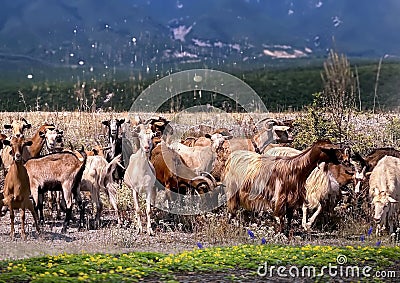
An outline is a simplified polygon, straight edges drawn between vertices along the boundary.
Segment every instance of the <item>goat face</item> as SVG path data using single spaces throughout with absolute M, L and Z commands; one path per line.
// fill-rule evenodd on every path
M 12 136 L 14 136 L 18 137 L 23 136 L 23 133 L 25 129 L 27 129 L 31 128 L 31 124 L 26 121 L 27 120 L 23 118 L 19 120 L 13 120 L 11 124 L 5 124 L 4 127 L 6 129 L 11 129 L 12 131 Z
M 322 160 L 328 161 L 335 164 L 346 163 L 350 162 L 349 161 L 349 157 L 345 153 L 345 149 L 339 147 L 339 146 L 332 144 L 322 144 L 321 146 L 320 144 L 321 153 L 323 157 L 321 155 Z
M 140 124 L 136 129 L 137 137 L 138 137 L 141 149 L 146 153 L 149 153 L 152 148 L 153 144 L 152 138 L 156 135 L 150 130 L 152 129 L 146 129 L 144 125 Z
M 47 129 L 44 134 L 44 136 L 46 143 L 47 148 L 50 150 L 54 149 L 55 146 L 57 141 L 58 134 L 57 130 L 53 129 Z
M 109 131 L 109 136 L 110 138 L 115 139 L 118 137 L 119 129 L 121 126 L 125 121 L 125 119 L 110 119 L 112 120 L 103 121 L 102 124 L 108 127 Z
M 385 224 L 386 218 L 392 205 L 398 203 L 398 201 L 394 199 L 386 192 L 381 192 L 375 196 L 372 201 L 372 202 L 374 209 L 374 219 L 377 224 L 381 223 Z
M 2 142 L 6 145 L 10 146 L 11 148 L 10 154 L 14 157 L 13 158 L 16 162 L 20 162 L 22 161 L 22 157 L 23 147 L 32 145 L 32 141 L 25 141 L 23 137 L 19 136 L 21 137 L 12 137 L 12 139 L 10 140 L 5 140 Z

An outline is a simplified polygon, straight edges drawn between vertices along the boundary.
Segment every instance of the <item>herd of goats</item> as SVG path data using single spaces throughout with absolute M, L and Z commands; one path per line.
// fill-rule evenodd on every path
M 252 134 L 246 137 L 234 137 L 229 129 L 199 125 L 190 129 L 182 140 L 172 140 L 174 128 L 168 120 L 162 117 L 151 118 L 145 121 L 136 116 L 131 119 L 110 119 L 101 122 L 108 130 L 108 145 L 103 148 L 73 150 L 64 148 L 64 133 L 48 122 L 41 125 L 33 136 L 28 138 L 24 136 L 24 130 L 32 126 L 24 118 L 3 126 L 10 131 L 9 135 L 0 134 L 1 166 L 4 172 L 4 187 L 0 191 L 0 205 L 2 217 L 9 211 L 11 222 L 11 237 L 14 238 L 14 210 L 21 209 L 21 235 L 25 240 L 25 208 L 32 213 L 36 230 L 40 232 L 39 224 L 44 222 L 43 206 L 45 201 L 50 201 L 47 192 L 56 191 L 58 210 L 66 212 L 61 232 L 66 232 L 73 213 L 72 207 L 75 203 L 79 208 L 81 226 L 85 218 L 85 210 L 80 191 L 90 192 L 91 201 L 96 205 L 95 225 L 99 227 L 103 207 L 99 192 L 105 193 L 117 214 L 118 224 L 122 223 L 118 212 L 117 195 L 118 189 L 124 184 L 131 189 L 135 218 L 135 225 L 139 232 L 143 230 L 138 195 L 145 194 L 146 232 L 153 235 L 151 213 L 157 194 L 157 186 L 161 185 L 165 192 L 165 201 L 169 207 L 178 205 L 173 195 L 206 195 L 217 188 L 222 188 L 226 198 L 229 216 L 233 218 L 240 208 L 255 212 L 268 212 L 277 220 L 277 230 L 288 235 L 295 210 L 302 209 L 302 227 L 308 232 L 322 210 L 330 210 L 343 201 L 343 188 L 351 186 L 352 195 L 371 205 L 369 217 L 374 220 L 379 232 L 388 228 L 390 234 L 399 227 L 400 171 L 400 152 L 392 148 L 376 148 L 364 157 L 348 148 L 325 140 L 318 140 L 302 152 L 291 147 L 293 124 L 289 121 L 281 121 L 274 119 L 263 119 L 253 126 Z M 306 216 L 309 211 L 313 212 L 311 217 Z M 44 148 L 49 153 L 42 155 Z

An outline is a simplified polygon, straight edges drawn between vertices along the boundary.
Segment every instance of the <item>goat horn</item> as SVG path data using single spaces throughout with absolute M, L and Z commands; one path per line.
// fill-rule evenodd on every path
M 157 120 L 158 119 L 152 118 L 147 119 L 143 124 L 146 125 L 149 123 L 150 123 Z
M 213 184 L 214 189 L 217 185 L 217 182 L 215 178 L 208 172 L 204 171 L 200 172 L 200 175 L 208 178 L 213 182 Z
M 258 127 L 259 124 L 265 121 L 271 121 L 275 123 L 277 125 L 281 124 L 281 122 L 276 119 L 272 118 L 270 118 L 266 117 L 268 118 L 264 118 L 259 121 L 255 124 L 255 127 Z
M 214 189 L 214 187 L 210 179 L 207 178 L 203 176 L 198 176 L 194 177 L 194 178 L 190 180 L 190 184 L 191 183 L 195 181 L 204 181 L 206 182 L 208 186 L 210 191 L 213 189 Z
M 119 162 L 117 162 L 118 167 L 119 166 L 124 170 L 126 170 L 126 168 Z

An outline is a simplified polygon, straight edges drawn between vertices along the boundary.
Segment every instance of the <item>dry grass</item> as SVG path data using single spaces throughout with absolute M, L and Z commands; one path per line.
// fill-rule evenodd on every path
M 193 246 L 197 241 L 211 245 L 228 245 L 258 241 L 263 238 L 272 243 L 287 243 L 286 239 L 274 233 L 274 222 L 266 216 L 262 217 L 254 216 L 249 217 L 244 214 L 235 222 L 229 221 L 223 206 L 222 208 L 212 213 L 207 213 L 197 216 L 174 216 L 154 208 L 154 225 L 158 235 L 163 235 L 163 241 L 173 245 L 174 233 L 179 233 L 179 238 L 185 238 L 187 232 L 190 239 L 182 240 L 182 246 Z M 95 113 L 73 112 L 29 112 L 25 113 L 0 113 L 0 123 L 5 124 L 18 117 L 24 117 L 32 124 L 32 128 L 26 132 L 26 136 L 32 136 L 43 122 L 54 123 L 57 128 L 64 131 L 65 144 L 68 148 L 69 142 L 76 148 L 83 144 L 86 149 L 98 143 L 105 145 L 107 131 L 100 122 L 111 117 L 127 118 L 130 113 Z M 268 114 L 251 114 L 191 113 L 180 113 L 178 114 L 162 114 L 165 118 L 184 124 L 176 136 L 176 139 L 192 126 L 200 124 L 206 124 L 216 127 L 226 127 L 233 130 L 234 135 L 243 135 L 250 131 L 252 120 L 257 121 L 266 116 L 281 119 L 293 119 L 302 113 Z M 382 127 L 396 115 L 392 114 L 378 115 L 371 115 L 363 114 L 354 118 L 354 132 L 359 133 L 354 141 L 355 146 L 360 149 L 365 150 L 373 146 L 397 145 L 397 140 L 387 138 Z M 314 233 L 304 236 L 308 241 L 318 243 L 330 238 L 341 239 L 337 243 L 348 243 L 348 241 L 357 241 L 361 235 L 366 234 L 370 226 L 364 215 L 355 211 L 342 217 L 336 229 L 333 233 L 321 235 L 326 227 Z M 100 245 L 121 248 L 138 248 L 138 236 L 133 228 L 119 228 L 111 220 L 107 226 L 101 229 Z M 120 209 L 124 212 L 126 223 L 130 224 L 132 217 L 131 192 L 123 185 L 118 191 L 118 200 Z M 107 198 L 102 194 L 105 212 L 110 209 Z M 248 234 L 248 229 L 254 233 L 256 239 L 251 239 Z M 140 113 L 141 117 L 148 118 L 154 114 Z M 296 230 L 301 231 L 299 223 L 293 223 Z M 383 241 L 390 243 L 390 236 L 384 236 Z M 157 242 L 146 236 L 146 241 Z M 370 241 L 377 240 L 371 236 Z M 109 214 L 108 219 L 114 215 Z M 143 249 L 143 244 L 138 249 Z M 3 129 L 4 134 L 8 132 Z M 300 239 L 295 237 L 295 241 Z M 184 245 L 185 241 L 189 244 Z

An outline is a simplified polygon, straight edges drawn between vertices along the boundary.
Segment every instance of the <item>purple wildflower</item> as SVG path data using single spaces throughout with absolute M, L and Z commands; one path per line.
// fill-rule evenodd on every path
M 249 229 L 248 228 L 247 232 L 251 239 L 254 239 L 255 237 L 253 232 Z
M 373 231 L 373 227 L 371 226 L 368 230 L 368 236 L 372 236 L 371 235 Z
M 363 235 L 360 236 L 360 241 L 363 242 L 364 242 L 365 238 L 365 236 Z
M 203 245 L 199 242 L 198 241 L 197 245 L 199 249 L 202 249 L 203 247 Z
M 261 240 L 261 244 L 264 244 L 262 245 L 266 244 L 266 239 L 263 237 Z
M 381 240 L 380 240 L 376 242 L 376 246 L 379 247 L 381 244 Z

